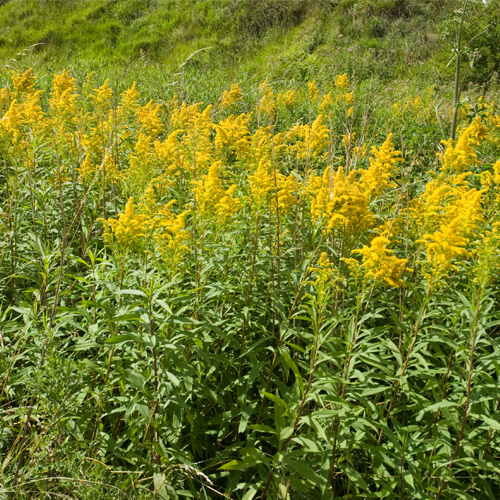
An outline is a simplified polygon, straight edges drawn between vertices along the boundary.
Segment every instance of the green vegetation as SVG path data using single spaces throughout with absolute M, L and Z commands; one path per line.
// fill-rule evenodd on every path
M 499 291 L 500 277 L 500 114 L 496 106 L 500 1 L 470 2 L 465 15 L 461 99 L 455 110 L 452 104 L 454 63 L 446 39 L 452 40 L 463 2 L 391 0 L 80 0 L 9 1 L 0 4 L 0 402 L 0 500 L 9 499 L 310 499 L 497 499 L 500 489 Z M 454 110 L 458 119 L 457 140 L 449 139 Z
M 329 81 L 331 75 L 346 72 L 356 75 L 357 80 L 375 77 L 387 81 L 407 80 L 429 85 L 440 81 L 443 69 L 451 55 L 445 38 L 453 31 L 452 17 L 461 2 L 430 0 L 416 2 L 405 0 L 207 0 L 203 1 L 169 0 L 11 0 L 0 6 L 0 60 L 11 65 L 13 56 L 18 62 L 18 68 L 33 66 L 44 73 L 81 67 L 83 72 L 95 70 L 129 83 L 129 74 L 154 73 L 154 79 L 166 85 L 173 82 L 181 64 L 192 54 L 203 49 L 190 59 L 183 71 L 194 72 L 198 79 L 235 80 L 242 75 L 254 75 L 260 83 L 262 76 L 292 82 L 314 79 Z M 467 49 L 469 61 L 474 63 L 471 80 L 488 84 L 494 72 L 499 70 L 498 45 L 498 0 L 492 0 L 487 9 L 479 2 L 472 2 L 467 29 L 468 39 L 485 30 Z

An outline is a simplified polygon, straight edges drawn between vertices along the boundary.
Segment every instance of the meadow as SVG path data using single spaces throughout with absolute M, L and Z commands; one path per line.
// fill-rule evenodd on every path
M 320 53 L 284 73 L 279 64 L 255 74 L 263 29 L 277 53 L 282 46 L 280 28 L 300 40 L 301 17 L 320 12 L 314 2 L 300 2 L 292 13 L 280 2 L 275 24 L 249 23 L 250 59 L 221 73 L 218 59 L 208 72 L 196 41 L 175 61 L 124 66 L 92 66 L 83 53 L 66 72 L 55 55 L 59 41 L 40 54 L 27 53 L 1 67 L 0 101 L 0 499 L 331 499 L 497 499 L 500 491 L 499 291 L 500 259 L 500 114 L 496 105 L 495 61 L 487 57 L 467 75 L 479 83 L 463 89 L 459 104 L 453 105 L 450 88 L 430 85 L 440 54 L 425 59 L 420 80 L 420 60 L 412 61 L 411 80 L 387 80 L 405 61 L 400 46 L 390 68 L 364 79 L 385 60 L 345 58 L 346 72 L 319 65 Z M 201 37 L 228 26 L 210 8 L 230 9 L 231 2 L 197 3 L 189 13 L 203 11 Z M 124 27 L 135 2 L 88 2 L 74 3 L 91 17 L 104 5 Z M 377 12 L 371 2 L 341 2 L 355 29 L 362 8 Z M 36 40 L 32 30 L 4 32 L 20 45 Z M 40 4 L 26 2 L 21 19 L 60 2 L 49 0 Z M 129 47 L 116 31 L 116 45 L 127 62 Z M 86 46 L 90 56 L 104 50 L 96 40 Z M 394 13 L 400 3 L 387 1 L 377 7 Z M 325 40 L 342 38 L 324 26 Z M 53 17 L 52 40 L 60 40 Z

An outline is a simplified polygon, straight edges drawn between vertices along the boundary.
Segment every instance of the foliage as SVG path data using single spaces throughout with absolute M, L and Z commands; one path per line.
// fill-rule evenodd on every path
M 135 85 L 117 95 L 107 80 L 94 85 L 92 75 L 80 85 L 68 72 L 58 74 L 45 94 L 32 71 L 10 74 L 0 92 L 1 203 L 0 222 L 0 369 L 0 494 L 20 498 L 255 498 L 496 498 L 499 486 L 498 312 L 500 167 L 500 118 L 494 105 L 482 100 L 464 107 L 457 140 L 440 143 L 441 131 L 432 92 L 399 100 L 392 104 L 375 100 L 372 86 L 354 84 L 344 73 L 323 87 L 315 83 L 279 91 L 267 80 L 249 92 L 236 83 L 212 103 L 144 99 Z

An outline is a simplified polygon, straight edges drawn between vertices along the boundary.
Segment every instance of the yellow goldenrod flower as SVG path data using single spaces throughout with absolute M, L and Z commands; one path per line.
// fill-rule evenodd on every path
M 469 252 L 465 248 L 469 240 L 459 234 L 461 218 L 457 218 L 433 233 L 424 235 L 423 240 L 418 240 L 425 242 L 425 246 L 427 255 L 427 264 L 430 268 L 430 276 L 438 280 L 452 267 L 456 269 L 452 262 L 461 257 L 469 256 Z
M 125 213 L 118 213 L 118 219 L 109 219 L 105 220 L 101 219 L 105 227 L 104 236 L 105 243 L 111 246 L 115 243 L 121 248 L 126 251 L 131 250 L 138 250 L 144 244 L 144 240 L 146 233 L 146 218 L 143 214 L 135 214 L 134 199 L 130 198 L 126 204 Z
M 220 109 L 222 110 L 228 108 L 242 99 L 243 95 L 240 88 L 241 82 L 237 84 L 232 84 L 229 91 L 224 91 L 221 100 Z
M 348 87 L 349 83 L 349 80 L 346 73 L 345 73 L 341 75 L 337 75 L 335 78 L 334 83 L 336 87 L 342 90 L 344 90 Z
M 136 87 L 137 83 L 134 81 L 133 85 L 122 93 L 120 103 L 123 108 L 129 111 L 135 112 L 139 106 L 140 94 Z
M 474 280 L 483 290 L 489 282 L 496 276 L 498 276 L 498 271 L 500 267 L 500 222 L 495 222 L 492 226 L 491 230 L 486 231 L 482 237 L 478 241 L 475 257 L 476 264 L 474 270 Z
M 369 247 L 365 245 L 360 249 L 353 250 L 353 253 L 357 253 L 362 255 L 362 261 L 361 265 L 365 270 L 367 278 L 373 278 L 377 282 L 385 281 L 389 285 L 397 288 L 403 285 L 402 275 L 407 271 L 411 273 L 411 269 L 406 267 L 407 259 L 398 259 L 388 247 L 390 243 L 389 239 L 383 236 L 378 236 L 372 239 Z
M 234 154 L 238 157 L 243 157 L 249 152 L 250 144 L 250 133 L 248 129 L 248 124 L 250 120 L 250 115 L 244 114 L 239 115 L 231 115 L 217 125 L 214 126 L 216 130 L 215 145 L 216 149 L 226 157 L 230 154 Z
M 112 92 L 109 86 L 109 79 L 106 79 L 105 83 L 101 86 L 93 90 L 95 94 L 92 98 L 97 108 L 101 110 L 106 109 L 111 105 L 112 96 Z
M 65 70 L 59 75 L 54 75 L 53 83 L 53 87 L 49 101 L 52 112 L 56 115 L 64 114 L 63 119 L 72 119 L 67 115 L 76 115 L 76 100 L 78 96 L 74 78 L 72 77 Z
M 277 96 L 277 100 L 278 104 L 283 106 L 288 109 L 292 108 L 295 103 L 296 103 L 297 97 L 295 89 L 291 89 L 283 93 L 279 93 Z
M 292 174 L 286 177 L 281 174 L 277 174 L 277 185 L 278 189 L 277 193 L 278 203 L 278 210 L 284 214 L 288 213 L 294 207 L 298 200 L 299 194 L 303 187 L 301 182 Z
M 308 88 L 307 95 L 309 100 L 314 102 L 318 99 L 319 95 L 319 92 L 315 80 L 311 82 L 308 82 L 307 87 Z
M 325 112 L 325 111 L 328 107 L 332 106 L 334 101 L 332 91 L 329 91 L 328 93 L 324 95 L 321 103 L 319 107 L 320 112 Z
M 144 106 L 138 107 L 136 111 L 136 115 L 143 131 L 147 135 L 151 137 L 156 138 L 163 130 L 163 124 L 160 115 L 161 104 L 153 104 L 152 99 Z
M 272 88 L 269 84 L 267 78 L 260 84 L 259 89 L 261 96 L 259 102 L 259 113 L 267 117 L 271 120 L 273 120 L 275 115 L 276 109 L 274 94 Z
M 338 230 L 342 230 L 349 234 L 360 233 L 373 224 L 374 217 L 369 208 L 369 199 L 362 185 L 356 182 L 353 171 L 345 174 L 343 168 L 339 167 L 337 171 L 333 171 L 327 166 L 322 177 L 311 176 L 307 191 L 311 197 L 311 214 L 313 221 L 324 220 L 326 225 L 325 230 L 331 232 Z
M 241 203 L 239 199 L 233 196 L 236 189 L 236 185 L 232 185 L 226 190 L 224 190 L 221 179 L 219 178 L 218 171 L 220 166 L 220 162 L 216 162 L 210 168 L 207 175 L 203 176 L 202 180 L 195 182 L 194 192 L 196 197 L 197 207 L 200 214 L 205 217 L 214 219 L 219 223 L 223 224 L 233 217 L 240 207 Z
M 391 132 L 380 148 L 372 147 L 372 152 L 373 158 L 370 158 L 370 164 L 369 168 L 365 170 L 361 170 L 360 184 L 370 197 L 376 196 L 389 186 L 389 179 L 398 163 L 403 161 L 400 156 L 401 152 L 394 149 L 394 145 L 392 139 L 393 135 Z
M 19 73 L 13 72 L 12 76 L 13 84 L 15 90 L 18 96 L 32 91 L 36 82 L 36 78 L 33 74 L 33 68 L 29 68 L 28 70 L 23 73 Z
M 330 130 L 324 123 L 324 116 L 320 113 L 311 125 L 303 125 L 297 124 L 288 131 L 287 135 L 289 139 L 295 139 L 295 142 L 289 146 L 290 152 L 296 155 L 301 159 L 310 159 L 321 158 L 326 152 L 329 146 Z
M 493 167 L 494 173 L 494 181 L 496 185 L 500 184 L 500 159 L 498 160 L 497 160 Z
M 273 190 L 274 184 L 271 174 L 270 175 L 271 166 L 270 162 L 263 159 L 261 159 L 257 169 L 254 174 L 249 176 L 249 184 L 254 204 L 257 208 L 266 206 L 269 202 L 269 193 Z

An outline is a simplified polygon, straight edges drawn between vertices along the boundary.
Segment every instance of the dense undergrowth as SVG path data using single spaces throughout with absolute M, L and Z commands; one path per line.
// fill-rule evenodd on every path
M 457 141 L 446 141 L 449 117 L 429 92 L 388 103 L 368 84 L 355 85 L 343 74 L 324 86 L 314 83 L 277 92 L 266 80 L 246 94 L 234 84 L 209 105 L 174 98 L 144 101 L 135 85 L 119 95 L 91 74 L 79 86 L 67 72 L 56 75 L 44 94 L 31 70 L 10 75 L 0 93 L 1 206 L 0 223 L 1 380 L 0 385 L 0 496 L 7 498 L 416 498 L 497 498 L 500 490 L 498 461 L 500 420 L 498 311 L 500 167 L 500 118 L 493 103 L 471 98 L 462 107 Z

